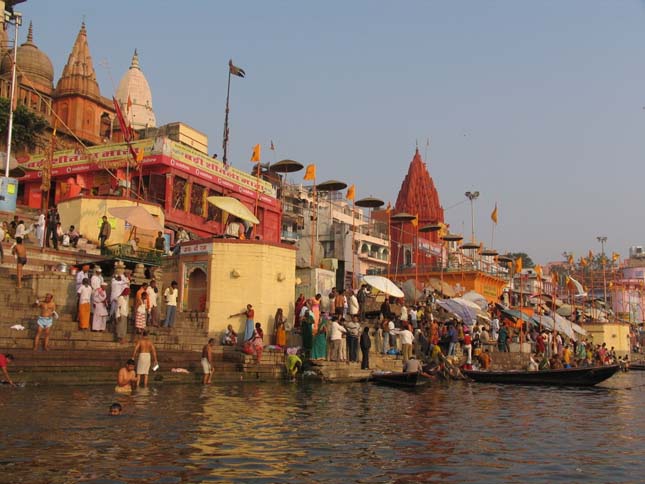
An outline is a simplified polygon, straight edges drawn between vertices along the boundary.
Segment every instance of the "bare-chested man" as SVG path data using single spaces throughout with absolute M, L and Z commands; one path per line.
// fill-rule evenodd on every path
M 158 365 L 156 350 L 152 341 L 148 339 L 148 332 L 144 330 L 141 337 L 134 348 L 132 359 L 135 359 L 138 352 L 139 356 L 137 363 L 136 373 L 140 380 L 143 379 L 138 383 L 145 388 L 148 384 L 148 376 L 152 360 L 154 366 Z
M 118 393 L 129 393 L 136 388 L 138 380 L 135 371 L 135 363 L 134 359 L 129 359 L 124 367 L 120 368 L 117 378 L 117 384 L 114 390 Z
M 35 303 L 40 309 L 40 315 L 37 321 L 37 332 L 35 336 L 33 350 L 36 351 L 39 349 L 39 342 L 41 334 L 44 329 L 44 342 L 43 346 L 44 351 L 49 351 L 49 339 L 53 321 L 53 317 L 56 307 L 55 303 L 53 301 L 53 295 L 50 293 L 46 293 L 44 301 Z
M 212 362 L 212 348 L 216 341 L 212 338 L 208 340 L 208 342 L 203 348 L 201 362 L 204 374 L 203 377 L 203 384 L 210 384 L 214 369 Z
M 16 256 L 16 261 L 17 287 L 20 288 L 22 287 L 22 283 L 23 267 L 27 262 L 27 252 L 25 246 L 24 246 L 22 237 L 16 237 L 15 242 L 11 250 L 11 253 Z

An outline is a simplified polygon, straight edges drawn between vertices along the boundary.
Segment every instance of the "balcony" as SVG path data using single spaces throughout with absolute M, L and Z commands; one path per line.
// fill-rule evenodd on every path
M 281 240 L 284 242 L 291 243 L 295 243 L 299 240 L 301 236 L 298 233 L 284 230 L 282 231 L 281 232 Z

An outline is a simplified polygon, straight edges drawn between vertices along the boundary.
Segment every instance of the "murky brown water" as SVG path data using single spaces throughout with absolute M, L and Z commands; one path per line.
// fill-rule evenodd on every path
M 364 384 L 293 385 L 283 384 L 212 386 L 160 385 L 132 396 L 117 396 L 106 386 L 54 388 L 44 387 L 0 388 L 0 482 L 44 483 L 309 482 L 558 482 L 645 482 L 645 371 L 615 376 L 607 385 L 614 388 L 572 389 L 519 387 L 461 383 L 436 386 L 413 392 Z M 111 402 L 120 401 L 126 410 L 121 417 L 106 416 Z

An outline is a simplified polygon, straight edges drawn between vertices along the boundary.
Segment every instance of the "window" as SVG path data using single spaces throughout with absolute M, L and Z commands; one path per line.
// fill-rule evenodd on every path
M 207 190 L 202 186 L 193 182 L 191 191 L 190 212 L 201 217 L 204 212 L 204 192 Z
M 185 197 L 187 185 L 187 180 L 177 176 L 175 176 L 173 182 L 172 204 L 172 208 L 179 210 L 185 210 Z
M 209 203 L 208 204 L 207 220 L 212 220 L 217 222 L 221 222 L 221 217 L 222 213 L 221 210 L 216 207 L 213 204 Z M 212 189 L 209 189 L 209 196 L 220 196 L 223 194 Z

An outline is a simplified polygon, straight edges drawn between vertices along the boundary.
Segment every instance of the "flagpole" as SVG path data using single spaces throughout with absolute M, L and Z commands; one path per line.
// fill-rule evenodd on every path
M 230 96 L 231 74 L 231 70 L 229 65 L 228 75 L 227 90 L 226 104 L 225 111 L 225 120 L 223 136 L 223 158 L 222 160 L 225 166 L 228 164 L 227 149 L 228 149 L 229 133 L 228 121 L 229 119 L 229 102 Z
M 391 207 L 388 201 L 388 205 L 386 209 L 388 223 L 387 221 L 387 232 L 388 242 L 389 254 L 389 258 L 387 266 L 387 276 L 390 280 L 391 265 L 392 261 L 392 253 L 391 230 Z
M 316 180 L 314 176 L 313 183 L 312 205 L 313 209 L 312 211 L 311 230 L 311 257 L 310 264 L 312 269 L 314 268 L 315 254 L 315 244 L 317 241 L 316 233 L 317 231 L 317 205 L 316 184 Z
M 355 249 L 355 203 L 353 198 L 352 200 L 352 289 L 355 289 L 356 286 L 355 281 L 356 277 L 355 268 L 355 260 L 356 256 Z

